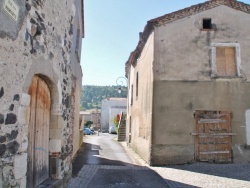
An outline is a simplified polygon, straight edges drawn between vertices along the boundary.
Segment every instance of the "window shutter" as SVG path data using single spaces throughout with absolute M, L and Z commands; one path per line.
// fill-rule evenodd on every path
M 226 76 L 226 67 L 225 52 L 225 48 L 221 47 L 217 47 L 216 50 L 216 60 L 217 72 L 218 76 Z
M 218 76 L 227 77 L 232 77 L 236 76 L 236 69 L 235 52 L 235 48 L 233 47 L 217 47 L 216 50 L 216 60 L 217 74 Z
M 236 70 L 235 55 L 235 48 L 231 47 L 229 48 L 225 48 L 226 64 L 226 68 L 227 76 L 232 76 L 230 77 L 236 76 Z

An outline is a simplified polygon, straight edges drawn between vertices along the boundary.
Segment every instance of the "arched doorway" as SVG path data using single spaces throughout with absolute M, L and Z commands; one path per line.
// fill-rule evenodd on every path
M 31 98 L 30 107 L 30 114 L 29 133 L 28 138 L 29 136 L 28 155 L 28 166 L 27 183 L 27 187 L 35 187 L 40 184 L 44 181 L 49 178 L 49 133 L 50 111 L 51 101 L 50 92 L 49 88 L 45 81 L 38 76 L 33 76 L 31 84 L 29 88 L 29 94 Z

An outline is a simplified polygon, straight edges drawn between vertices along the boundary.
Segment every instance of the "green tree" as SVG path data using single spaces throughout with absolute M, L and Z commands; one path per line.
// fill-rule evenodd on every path
M 122 91 L 121 93 L 118 93 L 118 88 L 121 86 L 98 86 L 88 85 L 84 85 L 82 88 L 81 105 L 81 109 L 83 109 L 87 110 L 95 108 L 100 109 L 101 107 L 101 102 L 103 99 L 115 97 L 116 98 L 126 98 L 127 96 L 127 89 L 125 86 L 121 87 Z
M 94 123 L 91 121 L 86 121 L 84 124 L 84 126 L 90 128 L 90 126 Z

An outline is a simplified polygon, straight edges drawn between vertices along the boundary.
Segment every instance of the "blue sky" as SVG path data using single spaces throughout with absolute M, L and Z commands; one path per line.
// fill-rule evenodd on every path
M 135 48 L 139 40 L 139 32 L 142 32 L 148 20 L 167 14 L 192 5 L 205 2 L 204 0 L 180 0 L 176 1 L 172 0 L 84 0 L 85 16 L 85 37 L 82 43 L 82 53 L 81 62 L 83 73 L 83 85 L 98 85 L 102 86 L 109 85 L 117 85 L 116 81 L 118 77 L 125 76 L 125 64 L 130 54 Z M 250 0 L 240 0 L 243 2 L 250 4 Z M 124 84 L 126 86 L 125 81 Z

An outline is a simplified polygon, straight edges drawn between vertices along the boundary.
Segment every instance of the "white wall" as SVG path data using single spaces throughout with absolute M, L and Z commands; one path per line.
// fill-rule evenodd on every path
M 124 110 L 124 112 L 126 112 L 127 104 L 127 99 L 125 98 L 109 98 L 111 99 L 106 99 L 102 101 L 101 112 L 101 127 L 102 131 L 108 131 L 110 123 L 110 109 L 118 109 L 118 114 L 119 112 L 119 111 Z
M 113 121 L 114 117 L 118 114 L 121 114 L 121 112 L 126 113 L 127 109 L 115 108 L 110 108 L 109 111 L 109 127 L 114 126 L 115 126 L 114 122 Z

